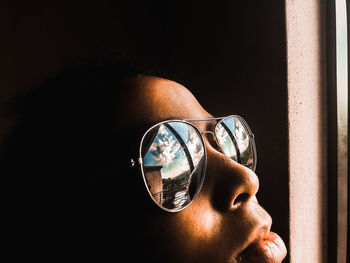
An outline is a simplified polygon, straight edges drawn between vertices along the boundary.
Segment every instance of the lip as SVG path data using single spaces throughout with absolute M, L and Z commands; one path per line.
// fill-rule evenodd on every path
M 286 247 L 283 241 L 277 234 L 273 232 L 269 232 L 263 239 L 255 242 L 248 246 L 245 250 L 241 252 L 237 258 L 236 263 L 248 263 L 252 262 L 257 263 L 279 263 L 283 260 L 287 253 Z

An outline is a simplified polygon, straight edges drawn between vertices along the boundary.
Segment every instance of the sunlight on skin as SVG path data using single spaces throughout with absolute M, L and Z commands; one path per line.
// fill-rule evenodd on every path
M 195 228 L 187 229 L 190 232 L 192 232 L 192 235 L 196 237 L 196 239 L 202 240 L 206 240 L 210 237 L 218 235 L 219 233 L 221 222 L 221 216 L 215 211 L 211 208 L 208 202 L 206 206 L 202 205 L 202 209 L 194 209 L 193 212 L 198 215 L 196 216 L 187 217 L 187 215 L 192 213 L 181 214 L 185 216 L 185 220 L 189 222 L 188 226 L 195 226 Z M 197 198 L 199 202 L 202 197 L 199 196 Z M 191 210 L 191 205 L 186 209 Z
M 214 214 L 206 209 L 201 214 L 201 220 L 198 228 L 199 228 L 197 232 L 196 230 L 196 234 L 200 237 L 206 237 L 209 235 L 213 235 L 213 232 L 215 232 L 215 228 L 218 224 L 218 221 L 219 217 L 214 215 Z

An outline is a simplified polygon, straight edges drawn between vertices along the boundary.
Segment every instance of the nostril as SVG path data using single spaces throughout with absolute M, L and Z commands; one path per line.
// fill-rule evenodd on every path
M 252 195 L 250 195 L 246 193 L 241 193 L 243 194 L 239 194 L 233 201 L 232 207 L 235 208 L 236 208 L 242 204 L 243 203 L 247 202 L 251 196 Z

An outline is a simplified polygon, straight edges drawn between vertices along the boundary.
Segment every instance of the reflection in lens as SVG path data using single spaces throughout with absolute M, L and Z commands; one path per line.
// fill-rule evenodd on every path
M 215 132 L 217 139 L 218 143 L 224 154 L 228 156 L 232 159 L 252 169 L 254 168 L 254 147 L 253 142 L 251 138 L 247 129 L 240 119 L 234 116 L 232 116 L 218 122 L 215 128 Z
M 158 125 L 149 131 L 145 136 L 142 142 L 142 152 L 144 177 L 149 191 L 156 203 L 163 207 L 172 211 L 176 211 L 182 209 L 192 201 L 198 193 L 204 175 L 205 163 L 205 157 L 204 146 L 200 134 L 189 123 L 172 121 Z
M 216 126 L 215 130 L 218 142 L 221 148 L 225 155 L 229 156 L 232 159 L 236 161 L 238 161 L 237 159 L 237 155 L 236 148 L 234 144 L 227 131 L 221 123 L 220 123 Z

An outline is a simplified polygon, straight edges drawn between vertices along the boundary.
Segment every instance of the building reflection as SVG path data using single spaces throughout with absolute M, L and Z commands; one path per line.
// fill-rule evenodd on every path
M 184 172 L 180 175 L 172 178 L 162 178 L 162 171 L 161 173 L 162 166 L 150 166 L 144 167 L 144 173 L 147 185 L 150 192 L 156 202 L 160 205 L 169 209 L 180 208 L 185 206 L 192 201 L 196 193 L 201 182 L 203 171 L 205 164 L 203 155 L 202 159 L 192 172 L 188 170 Z
M 162 166 L 148 166 L 144 168 L 145 177 L 148 188 L 152 195 L 154 199 L 158 204 L 171 209 L 183 206 L 190 202 L 190 198 L 188 193 L 190 184 L 190 173 L 191 172 L 187 171 L 180 175 L 174 178 L 162 178 L 162 174 L 161 172 Z

